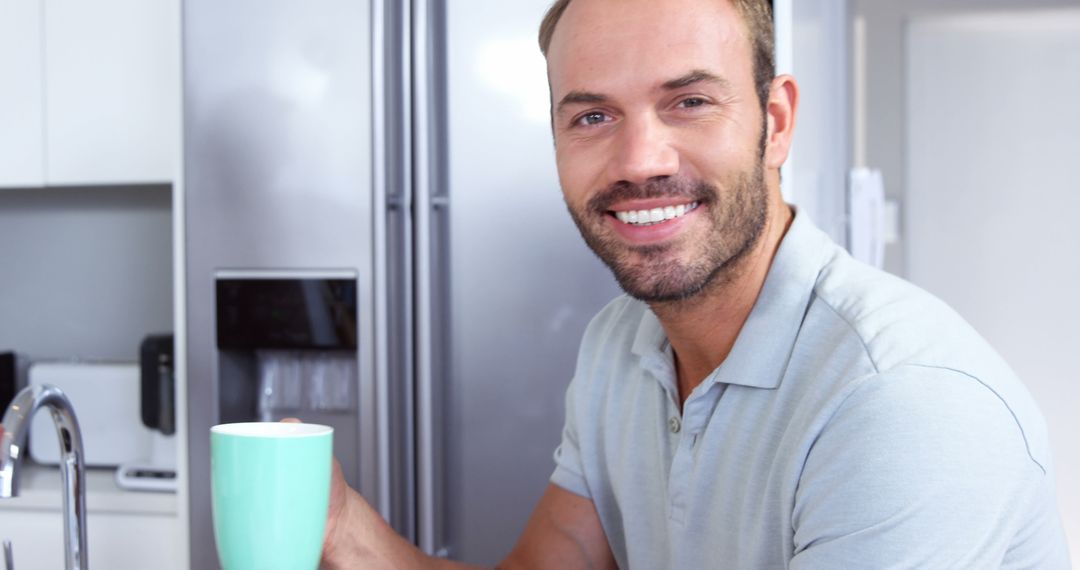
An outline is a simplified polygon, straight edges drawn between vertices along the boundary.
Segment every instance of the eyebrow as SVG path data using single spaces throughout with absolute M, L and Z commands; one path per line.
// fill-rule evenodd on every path
M 558 112 L 561 112 L 566 106 L 576 104 L 593 104 L 604 103 L 608 101 L 608 97 L 604 95 L 595 93 L 580 91 L 572 91 L 561 99 L 558 105 Z
M 669 91 L 686 87 L 698 83 L 714 83 L 725 89 L 730 88 L 730 83 L 725 79 L 704 70 L 694 70 L 682 76 L 668 81 L 661 85 L 662 89 Z

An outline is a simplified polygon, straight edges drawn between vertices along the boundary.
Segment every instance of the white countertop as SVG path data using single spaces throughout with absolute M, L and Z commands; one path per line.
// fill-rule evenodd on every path
M 115 481 L 115 468 L 86 468 L 87 507 L 88 513 L 121 513 L 177 516 L 177 498 L 175 493 L 165 492 L 134 491 L 118 487 Z M 58 467 L 41 465 L 27 461 L 22 467 L 19 492 L 19 496 L 9 499 L 0 499 L 0 512 L 10 509 L 62 511 L 61 475 Z

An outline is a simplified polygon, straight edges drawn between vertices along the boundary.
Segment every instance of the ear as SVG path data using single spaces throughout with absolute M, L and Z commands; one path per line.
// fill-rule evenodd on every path
M 769 97 L 766 107 L 767 119 L 767 135 L 765 148 L 764 163 L 767 169 L 779 169 L 787 159 L 793 138 L 799 94 L 799 90 L 795 79 L 789 75 L 779 75 L 772 81 Z

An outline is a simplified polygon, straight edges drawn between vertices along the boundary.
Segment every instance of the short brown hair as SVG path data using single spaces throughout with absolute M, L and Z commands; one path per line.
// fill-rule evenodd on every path
M 771 4 L 768 0 L 728 0 L 733 4 L 742 17 L 746 25 L 753 50 L 754 66 L 754 76 L 758 97 L 763 108 L 766 106 L 772 81 L 775 76 L 774 47 L 774 34 Z M 539 32 L 539 43 L 541 51 L 546 58 L 556 25 L 572 0 L 556 0 L 547 12 L 542 21 Z

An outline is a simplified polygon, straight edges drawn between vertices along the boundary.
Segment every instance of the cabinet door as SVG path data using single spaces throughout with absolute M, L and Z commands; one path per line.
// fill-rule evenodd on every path
M 89 512 L 87 519 L 87 551 L 89 568 L 117 570 L 179 570 L 181 566 L 179 558 L 181 553 L 177 517 L 169 516 Z M 53 570 L 64 567 L 65 555 L 63 544 L 63 520 L 60 511 L 44 510 L 0 509 L 0 539 L 12 541 L 14 565 L 18 570 Z
M 0 186 L 39 186 L 43 183 L 42 46 L 41 0 L 0 0 L 0 103 Z
M 52 185 L 173 181 L 178 164 L 179 128 L 179 0 L 47 0 L 44 9 L 45 127 L 46 183 Z

